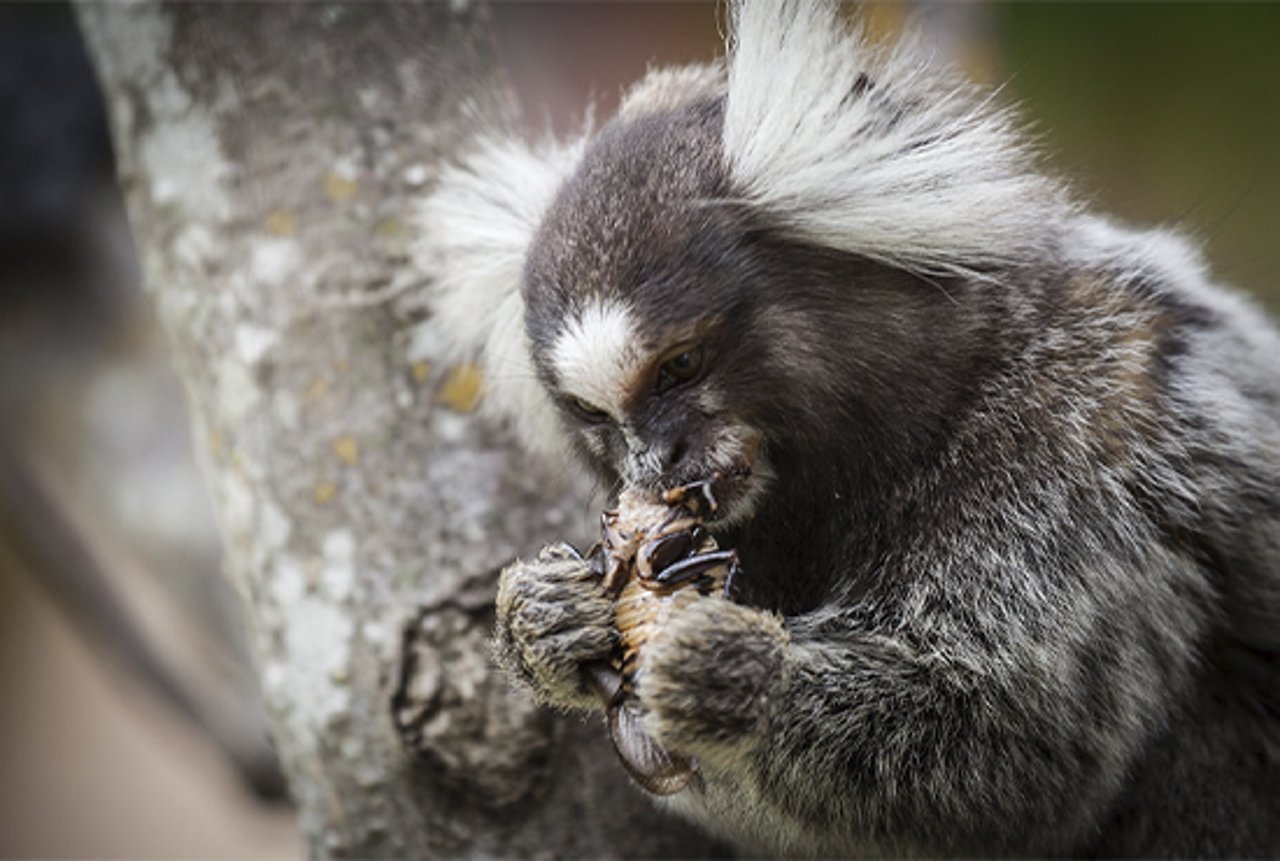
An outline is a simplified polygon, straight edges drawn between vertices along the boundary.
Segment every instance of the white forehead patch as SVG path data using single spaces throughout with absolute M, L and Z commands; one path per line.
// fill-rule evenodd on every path
M 552 361 L 564 391 L 585 401 L 621 420 L 628 388 L 637 373 L 642 369 L 645 357 L 637 342 L 637 330 L 632 314 L 624 304 L 597 299 L 584 308 L 575 318 L 571 319 L 556 341 L 552 351 Z

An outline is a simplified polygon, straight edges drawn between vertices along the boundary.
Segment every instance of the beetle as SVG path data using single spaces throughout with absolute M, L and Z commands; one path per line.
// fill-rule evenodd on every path
M 735 550 L 721 550 L 702 522 L 717 509 L 712 487 L 718 476 L 665 491 L 658 504 L 624 493 L 617 509 L 604 512 L 601 519 L 602 540 L 586 555 L 606 591 L 614 600 L 620 646 L 612 661 L 595 663 L 583 668 L 587 680 L 604 702 L 610 735 L 621 762 L 635 781 L 656 796 L 674 794 L 686 786 L 696 771 L 693 761 L 665 751 L 642 730 L 643 709 L 634 693 L 635 680 L 643 668 L 643 645 L 670 615 L 694 600 L 718 590 L 728 598 L 739 566 Z

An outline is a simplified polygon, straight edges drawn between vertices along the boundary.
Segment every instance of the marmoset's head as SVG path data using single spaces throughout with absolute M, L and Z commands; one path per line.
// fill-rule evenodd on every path
M 758 494 L 768 470 L 763 459 L 764 421 L 760 394 L 774 358 L 757 334 L 760 281 L 766 276 L 748 240 L 750 213 L 729 198 L 730 184 L 718 156 L 723 99 L 707 97 L 638 117 L 614 120 L 590 143 L 576 172 L 558 193 L 531 245 L 524 274 L 525 322 L 536 370 L 578 449 L 602 474 L 630 486 L 655 490 L 717 476 L 727 515 Z
M 722 63 L 650 73 L 626 98 L 617 116 L 597 132 L 569 145 L 534 147 L 506 138 L 485 138 L 463 164 L 446 172 L 424 209 L 421 264 L 436 276 L 435 326 L 463 352 L 482 352 L 490 407 L 513 419 L 535 446 L 564 438 L 605 477 L 650 491 L 717 476 L 724 523 L 748 517 L 775 482 L 809 480 L 854 461 L 872 462 L 918 431 L 913 411 L 941 405 L 949 395 L 938 381 L 973 352 L 938 340 L 977 326 L 967 304 L 992 273 L 1031 265 L 1046 252 L 1069 209 L 1055 185 L 1035 172 L 1007 114 L 906 47 L 887 51 L 867 45 L 830 3 L 764 1 L 733 6 L 728 55 Z

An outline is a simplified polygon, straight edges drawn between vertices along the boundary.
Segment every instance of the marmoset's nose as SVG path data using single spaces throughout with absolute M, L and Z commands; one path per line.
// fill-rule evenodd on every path
M 678 433 L 643 436 L 627 433 L 628 450 L 626 478 L 634 484 L 657 483 L 663 478 L 678 472 L 690 452 L 691 448 L 687 435 Z

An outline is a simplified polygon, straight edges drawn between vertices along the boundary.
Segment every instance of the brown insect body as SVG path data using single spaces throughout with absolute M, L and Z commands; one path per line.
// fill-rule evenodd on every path
M 619 756 L 633 778 L 647 791 L 659 795 L 673 794 L 684 788 L 695 774 L 695 764 L 687 758 L 666 752 L 643 731 L 644 711 L 633 691 L 637 676 L 643 672 L 644 647 L 653 634 L 685 606 L 714 591 L 723 592 L 736 563 L 733 552 L 722 551 L 701 523 L 716 505 L 706 482 L 669 490 L 658 504 L 623 493 L 617 510 L 605 512 L 602 519 L 602 540 L 597 551 L 605 589 L 615 600 L 615 618 L 621 644 L 610 666 L 598 665 L 588 668 L 588 677 L 604 700 L 611 737 Z

